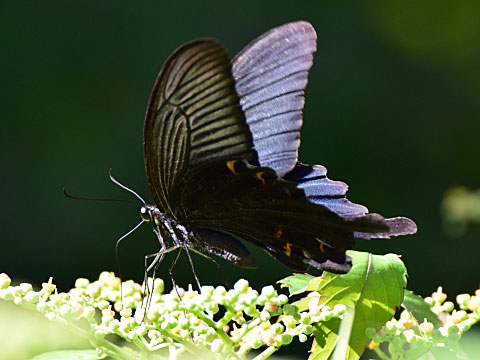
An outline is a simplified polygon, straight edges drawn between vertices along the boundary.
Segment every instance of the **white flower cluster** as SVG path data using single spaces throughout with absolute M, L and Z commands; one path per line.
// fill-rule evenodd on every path
M 277 293 L 273 286 L 265 286 L 260 293 L 250 287 L 247 280 L 239 280 L 230 291 L 222 287 L 203 286 L 200 292 L 178 288 L 164 294 L 164 282 L 160 279 L 150 280 L 143 286 L 132 281 L 123 282 L 111 272 L 103 272 L 97 281 L 91 283 L 86 279 L 78 279 L 74 288 L 67 293 L 58 293 L 51 281 L 44 283 L 40 291 L 34 291 L 30 283 L 12 287 L 8 276 L 0 273 L 0 298 L 28 307 L 34 307 L 48 318 L 58 320 L 70 325 L 81 319 L 87 320 L 90 325 L 90 340 L 96 339 L 99 348 L 105 347 L 106 335 L 115 334 L 138 346 L 140 350 L 154 351 L 164 348 L 171 352 L 187 352 L 195 354 L 208 352 L 217 354 L 218 358 L 241 358 L 252 349 L 266 347 L 269 355 L 281 346 L 288 344 L 296 337 L 303 342 L 313 331 L 313 324 L 343 315 L 345 307 L 338 305 L 331 309 L 327 306 L 319 305 L 320 293 L 310 293 L 309 310 L 299 313 L 297 306 L 288 304 L 288 296 Z
M 379 332 L 374 329 L 367 329 L 367 334 L 372 340 L 370 348 L 380 353 L 379 344 L 383 342 L 389 342 L 390 357 L 400 359 L 421 357 L 433 348 L 442 348 L 454 353 L 458 350 L 458 344 L 462 334 L 480 321 L 480 289 L 476 291 L 475 295 L 463 294 L 457 296 L 456 301 L 460 310 L 455 309 L 454 302 L 446 301 L 447 297 L 441 286 L 431 296 L 424 299 L 432 311 L 439 319 L 441 326 L 437 326 L 425 319 L 421 322 L 414 318 L 408 310 L 403 310 L 398 319 L 393 319 L 385 324 Z

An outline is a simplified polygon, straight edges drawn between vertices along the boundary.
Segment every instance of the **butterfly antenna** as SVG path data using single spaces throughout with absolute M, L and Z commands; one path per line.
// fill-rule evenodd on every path
M 142 219 L 137 225 L 125 234 L 118 239 L 116 243 L 115 250 L 116 255 L 118 261 L 118 248 L 121 241 L 127 237 L 143 224 L 146 221 Z
M 109 176 L 110 180 L 118 186 L 134 195 L 145 205 L 146 203 L 143 198 L 134 191 L 131 189 L 122 184 L 117 180 L 113 177 L 112 170 L 111 168 L 109 171 Z
M 119 253 L 118 251 L 120 242 L 132 233 L 144 223 L 145 221 L 142 219 L 137 225 L 125 234 L 118 239 L 115 246 L 115 254 L 117 265 L 119 275 L 120 279 L 122 279 L 122 275 L 119 257 Z M 122 303 L 122 309 L 123 307 L 123 294 L 122 285 L 121 283 L 120 290 L 120 296 Z
M 75 196 L 70 194 L 66 191 L 66 187 L 64 186 L 62 189 L 63 192 L 66 197 L 73 199 L 81 200 L 98 201 L 107 201 L 120 202 L 124 202 L 136 204 L 137 203 L 130 200 L 119 199 L 103 198 L 92 198 Z

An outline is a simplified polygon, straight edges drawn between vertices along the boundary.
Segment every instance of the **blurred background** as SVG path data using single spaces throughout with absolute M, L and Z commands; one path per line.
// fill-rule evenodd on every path
M 408 288 L 425 297 L 441 285 L 452 298 L 458 293 L 475 291 L 479 284 L 480 225 L 473 223 L 451 232 L 442 215 L 442 199 L 449 188 L 460 186 L 473 190 L 480 187 L 480 68 L 480 3 L 474 0 L 450 1 L 369 1 L 364 3 L 309 1 L 182 1 L 22 2 L 7 0 L 0 2 L 1 83 L 0 184 L 2 245 L 0 270 L 15 279 L 39 284 L 52 276 L 62 292 L 68 290 L 79 276 L 95 279 L 102 270 L 116 270 L 115 241 L 139 222 L 139 205 L 71 200 L 62 195 L 62 186 L 76 196 L 133 199 L 107 179 L 110 167 L 118 179 L 150 201 L 142 155 L 142 130 L 144 113 L 151 87 L 164 60 L 178 45 L 197 37 L 217 37 L 232 57 L 259 34 L 284 23 L 301 19 L 310 21 L 318 33 L 318 49 L 307 87 L 300 161 L 326 165 L 330 179 L 346 181 L 350 186 L 348 198 L 386 216 L 407 216 L 417 221 L 417 236 L 360 242 L 357 249 L 382 254 L 391 252 L 401 254 L 409 272 Z M 143 279 L 144 255 L 157 250 L 156 240 L 148 223 L 122 242 L 119 251 L 123 278 Z M 222 262 L 224 271 L 231 282 L 243 276 L 257 289 L 292 273 L 260 250 L 252 249 L 261 266 L 260 270 L 242 270 Z M 197 271 L 202 283 L 217 284 L 223 283 L 213 264 L 196 257 Z M 194 282 L 191 271 L 184 258 L 176 267 L 175 278 L 182 286 Z M 166 276 L 165 265 L 159 273 Z

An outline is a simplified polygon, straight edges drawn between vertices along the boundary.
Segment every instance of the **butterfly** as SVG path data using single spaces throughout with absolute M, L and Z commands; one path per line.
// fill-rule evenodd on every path
M 298 162 L 304 93 L 316 46 L 316 32 L 308 22 L 297 21 L 272 29 L 251 42 L 231 62 L 220 44 L 214 39 L 199 39 L 186 43 L 173 52 L 165 62 L 157 78 L 149 99 L 144 125 L 143 145 L 146 174 L 155 205 L 144 204 L 141 209 L 142 220 L 151 222 L 160 243 L 160 249 L 149 268 L 160 263 L 167 252 L 184 249 L 191 262 L 190 251 L 213 254 L 243 268 L 255 268 L 258 264 L 241 240 L 260 247 L 282 264 L 296 271 L 307 271 L 309 267 L 340 274 L 348 272 L 353 263 L 345 250 L 354 248 L 356 239 L 382 238 L 415 233 L 417 228 L 413 221 L 404 217 L 386 218 L 346 199 L 347 184 L 326 178 L 326 168 L 320 165 L 308 165 Z

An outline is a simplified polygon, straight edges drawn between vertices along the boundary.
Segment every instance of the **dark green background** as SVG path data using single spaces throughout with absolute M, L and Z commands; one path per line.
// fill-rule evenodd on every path
M 387 216 L 405 215 L 415 220 L 420 230 L 415 236 L 359 243 L 359 250 L 401 254 L 409 272 L 409 288 L 425 296 L 442 284 L 448 293 L 473 292 L 479 282 L 480 228 L 472 226 L 462 238 L 450 238 L 443 232 L 440 208 L 443 192 L 455 185 L 479 188 L 480 80 L 480 4 L 476 1 L 369 1 L 359 5 L 353 2 L 247 0 L 242 2 L 210 1 L 41 1 L 4 1 L 0 2 L 1 85 L 1 233 L 0 270 L 15 278 L 40 283 L 52 275 L 62 291 L 68 289 L 77 277 L 95 278 L 101 270 L 115 270 L 114 241 L 139 222 L 138 205 L 76 201 L 65 198 L 61 190 L 64 184 L 72 194 L 94 197 L 133 198 L 107 180 L 110 167 L 119 180 L 150 200 L 142 157 L 142 123 L 149 92 L 163 61 L 176 47 L 193 38 L 209 36 L 220 40 L 232 56 L 249 42 L 269 28 L 302 18 L 311 22 L 318 32 L 318 48 L 307 89 L 300 158 L 302 162 L 327 165 L 331 179 L 346 181 L 350 185 L 349 198 Z M 142 279 L 144 255 L 158 248 L 150 227 L 146 225 L 126 239 L 119 249 L 124 277 Z M 262 268 L 255 271 L 240 270 L 226 263 L 223 267 L 231 281 L 243 276 L 258 288 L 291 273 L 260 251 L 255 252 Z M 212 264 L 195 258 L 202 283 L 220 283 L 222 279 Z M 184 261 L 176 267 L 176 280 L 183 285 L 193 281 L 190 268 Z

